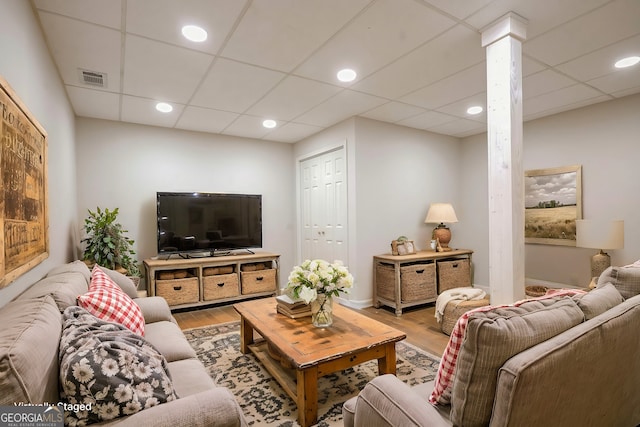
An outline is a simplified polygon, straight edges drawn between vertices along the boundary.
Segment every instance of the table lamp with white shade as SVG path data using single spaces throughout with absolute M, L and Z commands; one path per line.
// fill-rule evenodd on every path
M 601 251 L 591 258 L 591 276 L 593 281 L 597 281 L 597 279 L 611 264 L 610 256 L 604 251 L 607 250 L 620 249 L 624 247 L 624 221 L 620 220 L 576 220 L 576 247 L 598 249 Z
M 439 224 L 434 228 L 431 239 L 438 240 L 442 251 L 448 251 L 453 250 L 448 246 L 451 239 L 451 231 L 446 225 L 446 223 L 454 223 L 458 222 L 454 209 L 450 203 L 431 203 L 427 215 L 424 222 L 427 223 L 432 223 Z

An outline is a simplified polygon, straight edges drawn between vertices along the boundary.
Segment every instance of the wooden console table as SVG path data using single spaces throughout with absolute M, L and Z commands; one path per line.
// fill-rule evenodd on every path
M 471 286 L 472 282 L 471 264 L 472 250 L 464 249 L 457 249 L 445 252 L 423 251 L 407 255 L 397 255 L 387 254 L 374 256 L 373 261 L 373 303 L 376 308 L 385 305 L 395 308 L 396 315 L 400 317 L 403 308 L 437 301 L 437 295 L 444 290 L 456 287 Z
M 165 298 L 172 309 L 194 307 L 209 304 L 230 302 L 262 296 L 272 296 L 277 294 L 279 279 L 279 254 L 260 251 L 253 253 L 196 258 L 144 259 L 147 283 L 147 292 L 149 296 L 161 296 Z

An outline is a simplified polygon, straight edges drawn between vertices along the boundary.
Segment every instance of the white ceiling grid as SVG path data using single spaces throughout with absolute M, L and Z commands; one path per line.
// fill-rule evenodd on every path
M 612 63 L 623 56 L 640 55 L 640 2 L 636 0 L 571 0 L 553 1 L 505 0 L 42 0 L 33 0 L 48 44 L 76 114 L 82 116 L 293 143 L 355 115 L 459 137 L 486 131 L 486 114 L 471 116 L 465 112 L 470 105 L 486 103 L 485 53 L 480 43 L 482 29 L 511 10 L 528 20 L 527 39 L 523 44 L 523 108 L 525 121 L 640 92 L 640 66 L 617 70 Z M 201 44 L 183 39 L 180 30 L 184 24 L 195 24 L 207 29 L 208 39 Z M 80 69 L 107 73 L 107 87 L 88 86 L 80 79 Z M 354 68 L 359 74 L 353 83 L 340 83 L 334 74 L 344 67 Z M 173 104 L 173 111 L 164 115 L 154 109 L 158 100 Z M 262 127 L 265 117 L 279 122 L 274 130 Z

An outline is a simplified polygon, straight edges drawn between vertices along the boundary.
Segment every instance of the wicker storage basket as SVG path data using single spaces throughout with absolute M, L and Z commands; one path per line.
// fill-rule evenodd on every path
M 266 270 L 252 271 L 241 271 L 241 282 L 242 294 L 248 294 L 271 291 L 276 292 L 276 269 L 264 269 Z
M 235 272 L 230 274 L 226 274 L 207 276 L 203 277 L 203 296 L 205 301 L 213 300 L 237 296 L 240 294 L 238 276 Z
M 463 314 L 470 310 L 480 307 L 489 305 L 489 299 L 484 299 L 479 300 L 457 301 L 450 301 L 445 307 L 441 325 L 441 329 L 443 333 L 450 335 L 458 320 Z
M 156 295 L 160 296 L 166 299 L 167 303 L 172 306 L 191 303 L 195 303 L 199 301 L 199 283 L 197 277 L 190 277 L 190 278 L 167 280 L 156 280 Z
M 391 301 L 395 301 L 395 271 L 393 265 L 385 264 L 376 264 L 376 288 L 377 296 Z
M 549 289 L 549 288 L 545 286 L 541 286 L 533 285 L 531 286 L 525 286 L 525 292 L 526 296 L 531 297 L 537 297 L 544 296 Z
M 470 265 L 469 259 L 455 259 L 457 260 L 441 261 L 437 262 L 438 268 L 438 292 L 441 293 L 446 290 L 455 288 L 471 286 Z
M 428 264 L 413 264 L 400 267 L 401 285 L 401 302 L 411 302 L 431 299 L 435 300 L 437 296 L 436 289 L 436 268 L 433 262 Z
M 263 270 L 267 268 L 272 268 L 264 263 L 246 263 L 248 264 L 243 264 L 241 267 L 241 271 L 254 271 Z

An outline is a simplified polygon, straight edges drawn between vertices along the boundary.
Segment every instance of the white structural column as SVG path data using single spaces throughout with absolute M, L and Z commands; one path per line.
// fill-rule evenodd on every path
M 524 174 L 522 156 L 523 135 L 522 126 L 522 42 L 526 37 L 526 20 L 511 12 L 482 31 L 482 46 L 486 48 L 487 78 L 488 175 L 489 215 L 489 271 L 491 304 L 508 304 L 524 298 Z

